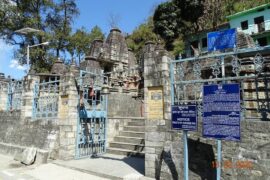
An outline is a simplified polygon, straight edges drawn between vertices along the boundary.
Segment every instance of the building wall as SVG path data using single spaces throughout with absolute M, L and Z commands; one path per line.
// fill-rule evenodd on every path
M 269 132 L 270 124 L 269 122 L 255 121 L 244 121 L 241 122 L 241 142 L 222 141 L 222 170 L 221 175 L 224 180 L 253 179 L 255 180 L 260 179 L 266 179 L 270 176 L 269 172 L 270 168 L 269 164 L 270 160 L 270 156 Z M 216 169 L 213 164 L 216 162 L 217 152 L 217 144 L 215 140 L 211 139 L 202 138 L 202 122 L 199 122 L 199 128 L 197 132 L 189 132 L 188 142 L 189 154 L 189 178 L 193 180 L 199 180 L 201 179 L 216 180 Z M 160 154 L 160 158 L 156 160 L 160 166 L 156 166 L 156 173 L 160 179 L 183 179 L 183 164 L 184 160 L 183 155 L 183 144 L 181 131 L 179 132 L 171 132 L 167 135 L 168 139 L 165 140 L 161 149 L 161 153 L 154 153 L 158 156 Z
M 229 21 L 230 23 L 230 27 L 232 28 L 236 28 L 243 31 L 244 32 L 250 35 L 252 35 L 252 31 L 253 32 L 257 33 L 258 32 L 257 27 L 256 27 L 254 22 L 254 18 L 261 16 L 264 16 L 265 28 L 266 31 L 270 30 L 270 9 L 265 9 L 265 10 L 260 12 L 256 12 L 248 14 L 234 18 Z M 241 26 L 241 22 L 245 21 L 248 20 L 248 29 L 246 30 L 242 30 Z

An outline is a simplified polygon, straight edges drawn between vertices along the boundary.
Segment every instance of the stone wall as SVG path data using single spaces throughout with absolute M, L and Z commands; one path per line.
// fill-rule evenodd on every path
M 0 112 L 0 144 L 9 144 L 18 146 L 22 146 L 23 148 L 30 147 L 35 147 L 41 149 L 46 150 L 50 152 L 50 158 L 56 158 L 56 153 L 58 146 L 59 130 L 58 126 L 54 120 L 37 120 L 33 121 L 30 119 L 21 119 L 21 111 L 15 111 L 13 112 Z M 15 151 L 14 151 L 9 148 L 2 148 L 0 152 L 14 155 Z
M 39 80 L 39 76 L 26 76 L 24 83 L 24 89 L 22 99 L 22 106 L 20 111 L 0 111 L 0 153 L 8 153 L 12 155 L 18 151 L 21 151 L 28 147 L 35 147 L 41 150 L 47 150 L 50 154 L 50 158 L 57 159 L 55 158 L 65 159 L 74 158 L 75 154 L 75 144 L 78 114 L 77 110 L 78 98 L 78 92 L 76 86 L 74 74 L 71 73 L 61 77 L 60 86 L 60 92 L 58 98 L 58 113 L 56 117 L 50 118 L 41 118 L 39 119 L 33 118 L 33 112 L 34 84 Z
M 143 102 L 142 100 L 133 98 L 132 95 L 123 93 L 116 93 L 116 92 L 108 95 L 108 117 L 142 117 L 143 115 Z
M 172 179 L 176 180 L 183 179 L 183 164 L 184 160 L 183 153 L 183 140 L 181 131 L 177 132 L 171 130 L 170 88 L 169 67 L 169 59 L 164 51 L 158 50 L 153 43 L 147 43 L 145 48 L 144 61 L 144 81 L 146 130 L 145 141 L 145 172 L 146 176 L 154 178 L 167 180 Z M 222 155 L 223 161 L 221 165 L 222 169 L 222 179 L 227 180 L 243 180 L 247 179 L 258 180 L 268 180 L 270 176 L 270 140 L 269 136 L 270 122 L 247 120 L 241 121 L 241 142 L 236 142 L 222 141 Z M 211 180 L 216 180 L 216 167 L 214 166 L 217 158 L 217 140 L 202 138 L 202 120 L 199 119 L 198 132 L 189 132 L 188 140 L 189 154 L 189 179 L 196 180 L 204 179 Z M 148 89 L 152 87 L 162 87 L 164 92 L 163 96 L 164 100 L 164 113 L 163 118 L 150 119 L 148 109 Z
M 222 141 L 222 165 L 221 163 L 222 170 L 221 175 L 223 180 L 237 180 L 242 179 L 267 180 L 270 176 L 270 150 L 269 133 L 270 123 L 261 121 L 241 121 L 241 142 Z M 202 123 L 200 120 L 198 131 L 196 132 L 189 132 L 188 142 L 189 152 L 189 178 L 193 180 L 199 180 L 201 179 L 216 180 L 216 169 L 213 165 L 213 162 L 216 162 L 216 156 L 217 144 L 215 140 L 211 139 L 202 138 Z M 182 133 L 170 131 L 167 137 L 169 138 L 164 141 L 159 159 L 154 159 L 157 163 L 156 170 L 156 179 L 178 179 L 183 177 L 183 148 Z M 156 155 L 160 155 L 157 152 Z

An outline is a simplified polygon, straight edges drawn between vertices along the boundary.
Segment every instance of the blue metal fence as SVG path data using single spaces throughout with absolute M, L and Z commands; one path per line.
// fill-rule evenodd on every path
M 171 63 L 171 76 L 172 80 L 171 84 L 173 101 L 176 105 L 183 103 L 192 102 L 198 104 L 199 114 L 201 116 L 202 100 L 202 89 L 203 85 L 207 84 L 227 82 L 232 83 L 239 83 L 241 88 L 241 98 L 242 118 L 257 119 L 261 119 L 260 108 L 261 102 L 269 101 L 268 96 L 269 88 L 269 81 L 265 82 L 265 77 L 263 81 L 262 75 L 269 77 L 269 68 L 265 65 L 270 63 L 269 62 L 268 58 L 262 56 L 270 50 L 270 46 L 265 47 L 261 47 L 242 49 L 234 49 L 234 51 L 222 53 L 215 52 L 209 55 L 189 58 L 184 59 L 174 60 Z M 258 104 L 259 95 L 261 97 L 259 102 L 259 106 Z M 260 84 L 260 88 L 256 87 Z
M 60 86 L 60 81 L 59 76 L 52 77 L 52 76 L 45 79 L 44 79 L 40 82 L 36 82 L 34 88 L 34 92 L 33 111 L 33 118 L 52 118 L 57 117 L 58 113 L 58 105 Z
M 7 110 L 13 111 L 14 110 L 21 110 L 22 104 L 23 87 L 23 82 L 21 81 L 10 81 L 8 84 L 8 97 Z

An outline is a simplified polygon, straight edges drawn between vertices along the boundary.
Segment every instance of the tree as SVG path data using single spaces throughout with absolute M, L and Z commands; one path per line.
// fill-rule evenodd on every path
M 159 5 L 155 11 L 153 21 L 154 19 L 154 31 L 162 37 L 166 43 L 166 48 L 169 50 L 173 50 L 173 43 L 175 39 L 176 39 L 182 34 L 184 35 L 197 30 L 195 25 L 194 27 L 194 25 L 197 21 L 198 18 L 202 15 L 204 8 L 203 4 L 203 0 L 174 0 L 172 1 L 163 3 Z
M 91 31 L 90 33 L 83 27 L 79 29 L 73 34 L 68 38 L 69 43 L 67 47 L 68 52 L 71 54 L 72 58 L 75 58 L 75 54 L 77 56 L 79 63 L 81 62 L 81 58 L 82 56 L 87 54 L 90 48 L 91 42 L 96 39 L 102 39 L 102 41 L 105 37 L 101 30 L 98 26 L 95 26 Z
M 160 39 L 157 34 L 154 33 L 153 28 L 154 28 L 152 16 L 151 18 L 150 16 L 146 22 L 142 24 L 133 31 L 131 35 L 128 35 L 126 39 L 127 41 L 128 47 L 132 49 L 135 53 L 137 55 L 140 51 L 147 41 L 151 41 L 158 42 L 159 38 Z
M 113 13 L 110 13 L 109 17 L 108 18 L 108 23 L 110 28 L 118 28 L 119 27 L 120 19 L 121 19 L 120 16 Z
M 101 28 L 96 25 L 96 26 L 93 27 L 90 32 L 89 37 L 89 41 L 91 42 L 95 40 L 95 39 L 99 39 L 104 40 L 105 38 L 105 36 L 101 29 Z
M 37 72 L 49 71 L 53 62 L 60 53 L 66 51 L 67 39 L 71 31 L 71 24 L 73 19 L 78 13 L 75 2 L 75 0 L 3 0 L 0 5 L 0 38 L 2 38 L 8 43 L 14 45 L 19 45 L 19 50 L 15 54 L 16 58 L 20 60 L 21 63 L 26 63 L 26 46 L 37 44 L 47 41 L 51 41 L 50 46 L 39 46 L 31 49 L 30 54 L 30 58 L 32 66 Z M 16 34 L 15 31 L 24 28 L 29 27 L 40 30 L 38 33 L 30 33 L 25 35 L 21 34 Z
M 79 14 L 75 1 L 76 0 L 60 0 L 59 4 L 55 4 L 53 11 L 48 15 L 47 22 L 54 33 L 51 40 L 53 45 L 56 50 L 56 56 L 59 57 L 60 55 L 60 51 L 64 52 L 67 49 L 69 37 L 71 34 L 71 24 L 73 20 L 73 18 Z
M 176 58 L 182 53 L 183 53 L 185 47 L 184 42 L 182 38 L 183 37 L 179 37 L 175 40 L 174 40 L 173 44 L 174 48 L 172 52 L 173 54 Z
M 179 18 L 181 13 L 179 8 L 172 2 L 166 2 L 159 5 L 154 13 L 153 19 L 154 25 L 154 31 L 155 33 L 160 35 L 166 43 L 166 47 L 168 50 L 172 50 L 172 42 L 179 36 L 181 29 L 181 22 Z

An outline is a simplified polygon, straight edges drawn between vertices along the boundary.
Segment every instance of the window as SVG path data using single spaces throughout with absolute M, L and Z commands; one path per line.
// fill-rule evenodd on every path
M 241 26 L 242 30 L 244 30 L 248 29 L 248 21 L 247 20 L 242 22 L 241 21 Z
M 256 24 L 260 24 L 264 22 L 264 16 L 260 16 L 255 18 L 254 19 L 254 23 Z
M 258 38 L 257 40 L 260 46 L 266 46 L 267 44 L 267 38 L 265 37 L 261 38 Z
M 254 23 L 257 24 L 258 28 L 258 31 L 261 32 L 265 31 L 264 16 L 262 16 L 254 18 Z
M 203 38 L 202 41 L 202 48 L 208 47 L 207 46 L 207 38 Z

